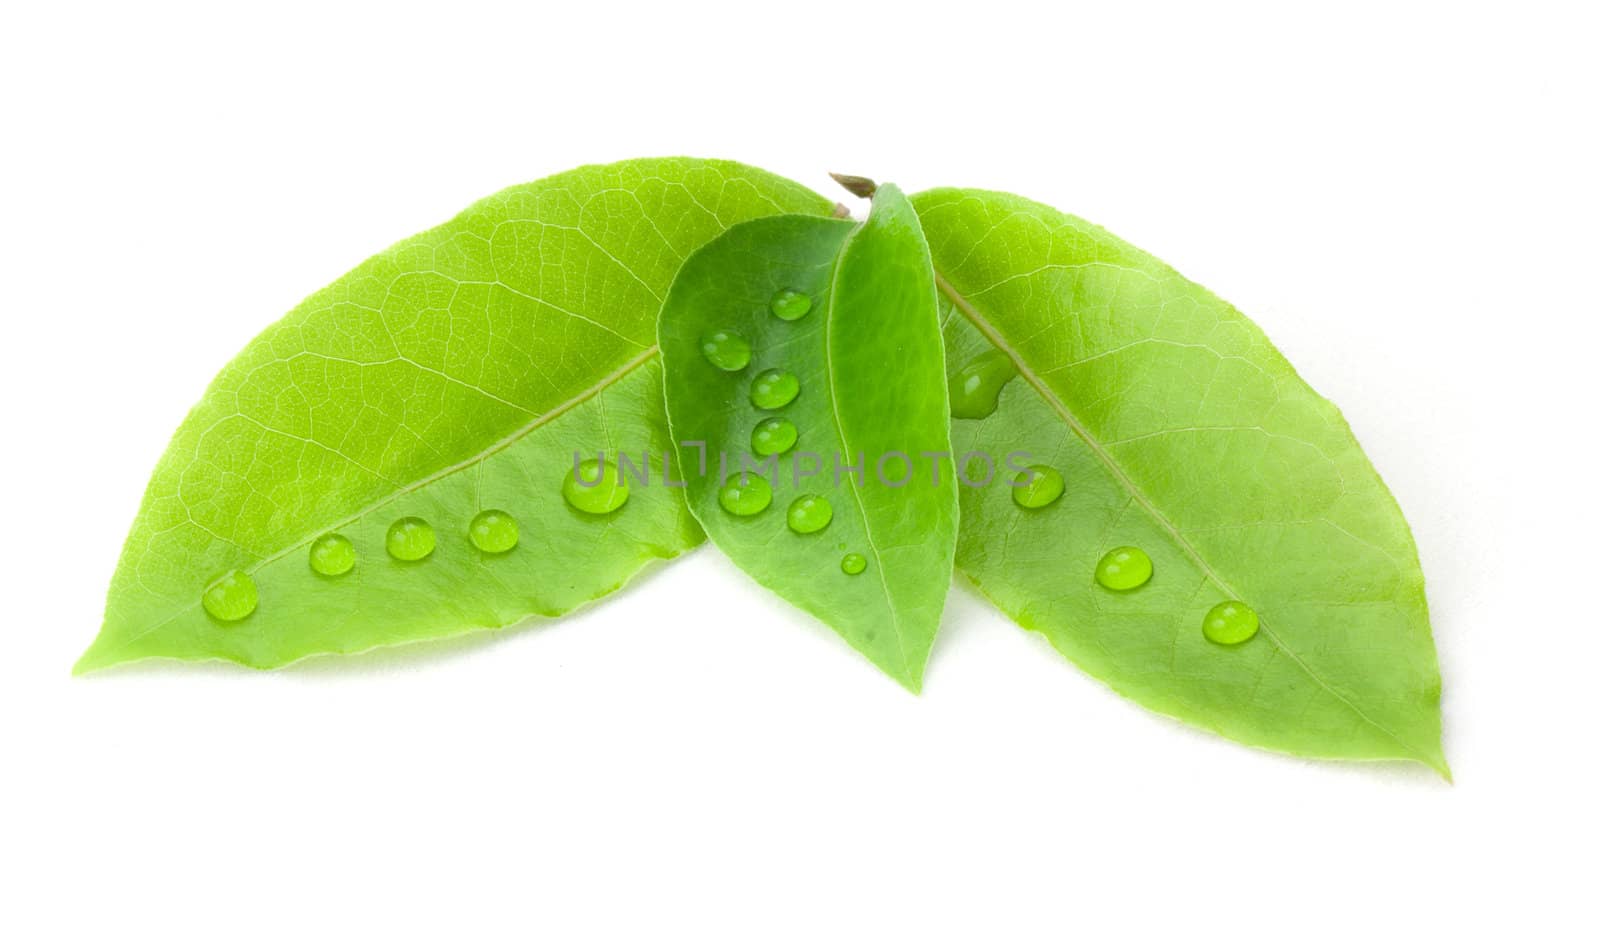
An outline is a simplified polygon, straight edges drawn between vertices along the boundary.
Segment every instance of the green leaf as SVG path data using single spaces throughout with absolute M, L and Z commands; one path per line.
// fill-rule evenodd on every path
M 1067 492 L 1055 503 L 1033 511 L 1018 507 L 1006 486 L 963 487 L 958 566 L 997 606 L 1113 688 L 1146 706 L 1248 744 L 1314 757 L 1418 760 L 1449 776 L 1440 745 L 1439 680 L 1417 555 L 1405 520 L 1336 408 L 1306 385 L 1256 326 L 1215 296 L 1096 226 L 1013 195 L 942 188 L 915 197 L 940 278 L 950 370 L 1009 380 L 986 419 L 980 402 L 953 429 L 957 454 L 1026 452 L 1064 474 Z M 1240 645 L 1216 645 L 1202 636 L 1201 621 L 1213 604 L 1243 600 L 1260 615 L 1260 634 Z M 1115 592 L 1095 583 L 1097 561 L 1118 545 L 1142 548 L 1154 562 L 1153 578 L 1137 589 Z
M 788 212 L 827 214 L 829 202 L 789 181 L 733 163 L 674 158 L 582 168 L 488 197 L 448 222 L 373 257 L 269 327 L 224 368 L 179 429 L 157 467 L 111 583 L 104 628 L 76 668 L 82 672 L 142 657 L 222 658 L 257 667 L 274 667 L 317 653 L 348 653 L 561 614 L 617 588 L 652 559 L 674 557 L 702 539 L 676 490 L 641 487 L 614 513 L 593 516 L 566 505 L 560 488 L 577 452 L 614 454 L 666 445 L 654 321 L 682 259 L 730 226 L 760 216 Z M 241 621 L 221 622 L 202 609 L 202 592 L 212 579 L 238 570 L 253 578 L 259 605 Z M 437 547 L 421 562 L 404 563 L 385 553 L 390 524 L 408 516 L 431 523 Z M 508 512 L 519 526 L 518 544 L 508 552 L 488 555 L 468 542 L 474 514 L 493 509 Z M 346 536 L 356 549 L 355 567 L 340 577 L 320 576 L 308 565 L 311 543 L 330 531 Z
M 952 573 L 957 500 L 950 460 L 949 424 L 932 268 L 915 213 L 898 189 L 880 188 L 866 224 L 794 216 L 757 220 L 734 228 L 690 258 L 674 284 L 659 322 L 668 413 L 677 444 L 706 442 L 707 468 L 684 467 L 689 507 L 718 546 L 751 577 L 829 624 L 863 654 L 913 691 L 919 689 Z M 727 473 L 736 488 L 747 470 L 772 487 L 770 504 L 756 514 L 736 515 L 719 502 Z M 759 409 L 751 394 L 770 370 L 793 373 L 800 389 L 794 400 L 778 409 Z M 771 416 L 789 420 L 798 434 L 793 448 L 769 458 L 753 449 L 753 434 Z M 820 532 L 800 533 L 789 528 L 790 505 L 811 494 L 826 500 L 833 518 Z M 715 365 L 704 349 L 713 333 L 734 333 L 751 346 L 747 364 L 728 350 L 729 341 L 711 341 Z M 810 311 L 793 320 L 795 296 L 809 297 Z M 761 485 L 741 487 L 746 504 Z

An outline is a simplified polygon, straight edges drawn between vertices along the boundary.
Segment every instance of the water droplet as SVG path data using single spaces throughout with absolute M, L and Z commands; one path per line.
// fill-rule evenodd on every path
M 798 379 L 791 373 L 777 369 L 769 369 L 756 377 L 751 387 L 751 401 L 756 407 L 766 410 L 774 410 L 786 406 L 794 400 L 800 389 Z
M 202 604 L 206 612 L 217 621 L 233 622 L 245 619 L 253 613 L 258 603 L 258 592 L 253 579 L 243 571 L 235 570 L 220 576 L 208 585 L 202 594 Z
M 1047 465 L 1029 464 L 1027 468 L 1027 483 L 1012 488 L 1013 500 L 1020 506 L 1030 509 L 1041 508 L 1053 502 L 1061 496 L 1064 490 L 1064 480 L 1059 471 Z
M 434 530 L 430 524 L 418 517 L 407 517 L 396 521 L 388 529 L 385 542 L 388 553 L 397 560 L 408 562 L 420 561 L 432 553 L 436 544 L 436 538 Z
M 791 421 L 783 417 L 771 417 L 760 421 L 752 433 L 751 445 L 753 452 L 763 457 L 784 453 L 793 447 L 797 440 L 797 429 Z
M 842 558 L 840 566 L 844 573 L 852 576 L 861 574 L 867 568 L 867 560 L 862 554 L 851 552 Z
M 958 370 L 949 380 L 950 407 L 952 416 L 959 419 L 984 419 L 996 410 L 1000 392 L 1018 373 L 1014 363 L 1003 351 L 993 350 L 980 355 Z
M 575 471 L 568 471 L 562 486 L 562 494 L 570 505 L 582 512 L 597 515 L 608 514 L 620 508 L 627 500 L 630 490 L 623 480 L 614 460 L 589 459 L 579 464 Z
M 1110 550 L 1100 560 L 1095 571 L 1095 578 L 1100 585 L 1110 590 L 1125 591 L 1140 587 L 1149 580 L 1153 572 L 1153 565 L 1147 554 L 1137 547 L 1124 546 Z
M 751 351 L 748 341 L 738 333 L 730 330 L 718 330 L 705 334 L 700 341 L 700 347 L 703 354 L 709 362 L 719 369 L 732 372 L 744 369 L 750 361 Z
M 1259 618 L 1255 611 L 1245 603 L 1230 599 L 1217 604 L 1207 612 L 1202 625 L 1204 636 L 1214 643 L 1228 645 L 1242 643 L 1252 638 L 1259 629 Z
M 811 309 L 812 301 L 808 294 L 788 289 L 784 289 L 773 296 L 770 306 L 772 313 L 779 318 L 788 321 L 798 320 L 806 315 Z
M 723 509 L 733 515 L 746 516 L 757 514 L 767 509 L 772 499 L 772 488 L 767 479 L 759 474 L 751 472 L 743 472 L 730 476 L 719 492 L 719 501 Z
M 810 534 L 820 531 L 828 526 L 832 518 L 831 504 L 823 497 L 811 493 L 799 496 L 789 505 L 787 516 L 787 522 L 790 529 L 799 534 Z
M 481 551 L 492 554 L 507 552 L 517 545 L 519 538 L 519 528 L 515 518 L 503 511 L 490 509 L 481 512 L 474 517 L 469 526 L 469 538 L 472 544 Z
M 309 552 L 310 567 L 317 574 L 328 577 L 342 576 L 352 569 L 356 560 L 356 553 L 353 543 L 345 536 L 335 533 L 328 533 L 318 538 L 311 546 Z

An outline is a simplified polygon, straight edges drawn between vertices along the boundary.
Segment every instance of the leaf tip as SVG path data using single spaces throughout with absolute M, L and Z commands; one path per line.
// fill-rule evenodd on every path
M 1406 756 L 1409 760 L 1413 760 L 1424 765 L 1436 773 L 1448 784 L 1454 785 L 1453 773 L 1443 751 L 1442 741 L 1435 738 L 1420 745 L 1412 746 Z
M 100 633 L 74 664 L 71 671 L 72 676 L 78 677 L 110 667 L 128 660 L 128 656 L 118 651 L 108 637 L 106 630 L 102 629 Z
M 887 663 L 879 663 L 881 667 L 910 693 L 915 696 L 920 696 L 923 688 L 926 659 L 922 661 L 908 661 L 896 667 L 892 667 Z
M 877 189 L 877 184 L 869 178 L 860 176 L 843 174 L 835 172 L 830 172 L 830 176 L 838 183 L 848 191 L 858 197 L 870 199 L 875 193 Z
M 72 677 L 80 677 L 106 667 L 116 662 L 106 659 L 100 655 L 92 644 L 74 664 L 71 670 Z

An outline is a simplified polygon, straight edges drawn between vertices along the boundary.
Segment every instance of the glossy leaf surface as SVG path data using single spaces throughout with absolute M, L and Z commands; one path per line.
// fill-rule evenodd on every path
M 178 431 L 158 465 L 112 581 L 104 628 L 77 668 L 88 670 L 143 657 L 222 658 L 257 667 L 506 625 L 533 615 L 557 615 L 615 589 L 652 559 L 672 557 L 701 540 L 677 490 L 641 487 L 616 512 L 593 516 L 566 505 L 560 489 L 575 454 L 659 449 L 667 443 L 654 332 L 658 309 L 683 259 L 731 225 L 771 213 L 828 213 L 830 203 L 792 183 L 738 164 L 687 159 L 654 159 L 583 168 L 501 192 L 472 206 L 453 220 L 376 255 L 270 327 L 224 368 Z M 244 619 L 222 623 L 202 610 L 201 592 L 212 579 L 236 570 L 254 579 L 260 604 Z M 402 562 L 385 551 L 390 524 L 404 517 L 422 518 L 435 530 L 436 547 L 420 561 Z M 491 555 L 468 541 L 475 514 L 502 509 L 517 525 L 515 548 Z M 311 571 L 309 549 L 320 536 L 335 531 L 352 541 L 357 559 L 349 573 L 326 577 Z
M 958 567 L 1001 609 L 1118 691 L 1149 707 L 1246 743 L 1313 757 L 1417 760 L 1449 775 L 1440 746 L 1439 680 L 1418 559 L 1406 521 L 1335 407 L 1305 384 L 1255 325 L 1214 295 L 1098 227 L 1013 195 L 942 188 L 915 197 L 940 278 L 950 371 L 979 370 L 998 348 L 1016 367 L 992 415 L 955 421 L 955 451 L 1001 457 L 1020 449 L 1065 475 L 1065 493 L 1051 506 L 1024 511 L 1003 486 L 963 487 Z M 1202 636 L 1201 621 L 1211 607 L 1226 600 L 1243 600 L 1259 614 L 1259 634 L 1238 645 L 1217 645 Z M 1098 559 L 1118 546 L 1137 546 L 1153 559 L 1152 579 L 1134 590 L 1112 591 L 1094 582 Z
M 686 468 L 688 504 L 716 545 L 753 578 L 823 620 L 880 667 L 914 691 L 919 688 L 949 583 L 956 532 L 956 494 L 949 459 L 949 420 L 932 269 L 915 213 L 896 188 L 880 189 L 866 224 L 791 216 L 759 220 L 734 228 L 691 258 L 673 286 L 659 324 L 668 410 L 677 443 L 706 442 L 708 468 Z M 751 514 L 742 502 L 731 510 L 720 501 L 724 484 L 746 470 L 761 470 L 773 489 L 769 506 Z M 758 427 L 774 415 L 791 421 L 797 434 L 793 447 L 768 459 L 751 448 Z M 706 357 L 706 335 L 733 332 L 751 346 L 747 365 L 731 371 Z M 790 403 L 766 410 L 767 384 L 772 370 L 792 374 L 800 389 Z M 818 531 L 796 532 L 819 523 L 818 504 L 794 503 L 809 494 L 826 500 L 832 519 Z M 791 293 L 809 296 L 812 309 L 794 319 Z

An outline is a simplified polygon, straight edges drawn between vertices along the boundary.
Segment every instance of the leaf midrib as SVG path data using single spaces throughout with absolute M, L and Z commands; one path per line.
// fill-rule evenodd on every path
M 478 453 L 382 496 L 346 518 L 316 529 L 283 549 L 263 557 L 242 569 L 247 573 L 253 573 L 310 544 L 325 534 L 352 524 L 397 500 L 445 478 L 474 466 L 515 444 L 536 430 L 598 395 L 659 354 L 659 345 L 652 345 L 644 351 L 630 359 L 592 385 L 545 413 L 538 415 L 524 425 Z M 128 639 L 125 644 L 129 645 L 159 630 L 194 607 L 190 605 L 175 611 Z
M 1021 377 L 1033 387 L 1071 430 L 1079 437 L 1127 492 L 1165 531 L 1203 573 L 1230 599 L 1243 600 L 1200 553 L 1178 528 L 1149 498 L 1101 443 L 1083 426 L 1062 401 L 1019 355 L 993 324 L 935 268 L 935 283 L 957 309 L 999 350 L 1006 354 L 1016 367 Z M 1419 758 L 1431 758 L 1433 754 L 1421 750 L 1370 716 L 1358 705 L 1321 677 L 1292 649 L 1279 637 L 1265 618 L 1260 618 L 1260 628 L 1280 651 L 1286 655 L 1316 684 L 1346 706 L 1362 720 Z

